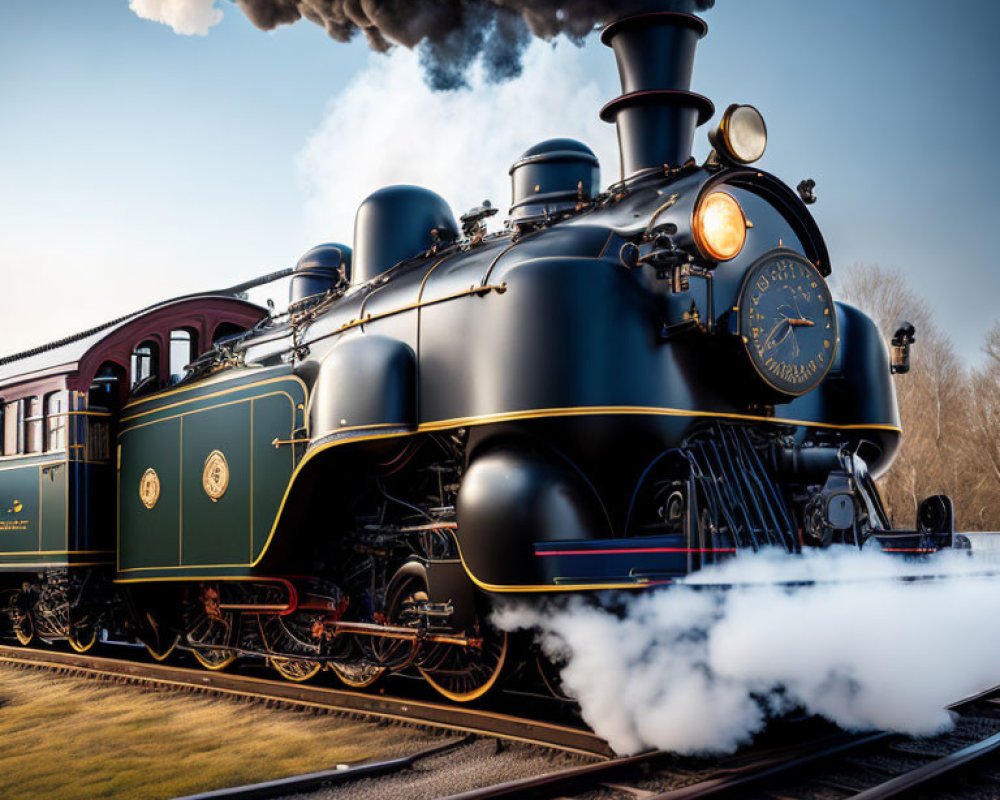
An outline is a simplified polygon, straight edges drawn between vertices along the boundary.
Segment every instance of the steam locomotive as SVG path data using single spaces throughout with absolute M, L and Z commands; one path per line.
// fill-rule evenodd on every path
M 712 102 L 690 90 L 694 50 L 708 28 L 697 16 L 664 10 L 615 19 L 601 33 L 617 57 L 624 92 L 600 112 L 619 132 L 622 179 L 603 191 L 598 161 L 588 146 L 570 139 L 547 140 L 526 151 L 510 170 L 514 198 L 502 233 L 487 233 L 488 202 L 456 220 L 443 198 L 416 186 L 390 186 L 373 193 L 358 209 L 353 247 L 326 243 L 306 253 L 291 273 L 289 310 L 276 315 L 243 299 L 242 288 L 169 300 L 60 342 L 0 361 L 3 454 L 0 458 L 0 577 L 9 628 L 20 642 L 63 640 L 82 652 L 103 638 L 131 637 L 161 660 L 179 643 L 209 669 L 223 669 L 239 656 L 264 658 L 288 680 L 305 680 L 327 667 L 352 687 L 367 686 L 386 672 L 414 669 L 451 701 L 471 701 L 487 692 L 514 658 L 506 634 L 489 625 L 491 605 L 500 596 L 648 590 L 745 550 L 779 546 L 790 553 L 837 543 L 922 554 L 968 543 L 954 532 L 951 502 L 941 495 L 924 501 L 912 530 L 893 530 L 873 481 L 892 463 L 901 436 L 891 371 L 905 371 L 913 330 L 901 327 L 890 355 L 871 318 L 830 295 L 830 255 L 806 205 L 814 198 L 806 181 L 795 190 L 751 165 L 764 154 L 767 126 L 753 106 L 731 105 L 710 137 L 714 149 L 702 165 L 691 157 L 694 132 L 715 114 Z

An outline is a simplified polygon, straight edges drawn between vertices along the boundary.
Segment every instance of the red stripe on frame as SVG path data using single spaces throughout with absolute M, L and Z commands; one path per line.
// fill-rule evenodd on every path
M 535 556 L 566 555 L 596 555 L 658 553 L 736 553 L 736 548 L 720 549 L 665 548 L 633 548 L 631 549 L 603 549 L 581 550 L 558 550 L 536 551 Z

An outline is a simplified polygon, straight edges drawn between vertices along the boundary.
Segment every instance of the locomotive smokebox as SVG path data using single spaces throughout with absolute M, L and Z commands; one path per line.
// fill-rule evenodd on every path
M 707 32 L 707 25 L 698 17 L 685 13 L 661 11 L 633 15 L 614 21 L 605 27 L 601 36 L 603 43 L 613 48 L 618 64 L 623 94 L 606 105 L 601 111 L 601 119 L 617 124 L 623 180 L 634 178 L 649 170 L 662 171 L 664 166 L 679 167 L 691 157 L 694 134 L 697 126 L 708 121 L 715 110 L 710 100 L 689 90 L 697 41 Z

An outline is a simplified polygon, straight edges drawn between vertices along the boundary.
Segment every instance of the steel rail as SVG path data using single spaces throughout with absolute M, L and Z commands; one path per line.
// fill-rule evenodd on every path
M 562 770 L 471 790 L 438 798 L 438 800 L 486 800 L 490 798 L 515 797 L 523 797 L 530 793 L 537 793 L 541 790 L 554 791 L 564 791 L 582 783 L 592 786 L 595 778 L 605 778 L 665 755 L 664 751 L 651 751 L 631 756 L 615 758 L 606 761 Z
M 849 800 L 886 800 L 897 797 L 928 785 L 944 776 L 970 766 L 1000 749 L 1000 731 L 989 737 L 939 759 L 870 788 L 852 796 Z
M 125 679 L 150 684 L 269 701 L 278 701 L 295 706 L 354 714 L 363 717 L 392 720 L 452 731 L 476 734 L 532 744 L 607 760 L 614 755 L 606 741 L 589 730 L 524 718 L 483 709 L 456 706 L 387 695 L 379 695 L 235 674 L 56 651 L 0 646 L 0 663 L 19 664 L 49 669 L 69 669 L 99 677 Z
M 827 746 L 818 751 L 812 749 L 817 743 L 808 743 L 790 748 L 781 753 L 728 770 L 724 770 L 722 775 L 652 796 L 647 800 L 692 800 L 696 798 L 721 797 L 738 790 L 744 790 L 756 783 L 821 762 L 890 737 L 895 734 L 881 732 L 862 736 L 835 736 Z M 806 753 L 798 755 L 805 749 Z
M 717 798 L 740 793 L 770 779 L 801 770 L 894 737 L 891 733 L 878 732 L 858 735 L 839 733 L 734 760 L 716 770 L 712 777 L 664 793 L 647 795 L 647 800 L 694 800 L 698 798 Z M 559 771 L 536 777 L 503 783 L 449 796 L 439 800 L 486 800 L 490 798 L 519 797 L 529 792 L 539 796 L 549 796 L 589 782 L 586 788 L 595 788 L 594 779 L 663 755 L 663 751 L 653 751 L 628 759 L 615 759 L 599 764 Z M 987 755 L 1000 747 L 1000 734 L 892 781 L 851 800 L 880 800 L 893 797 Z M 948 709 L 959 709 L 980 702 L 999 703 L 991 698 L 1000 688 L 993 687 L 949 705 Z M 892 790 L 891 794 L 875 794 L 880 790 Z
M 817 764 L 848 752 L 896 736 L 885 731 L 872 734 L 846 737 L 842 743 L 833 743 L 819 752 L 807 752 L 801 756 L 788 755 L 792 748 L 779 755 L 718 776 L 667 792 L 651 796 L 646 800 L 692 800 L 696 798 L 721 797 L 774 777 Z M 903 794 L 987 755 L 1000 748 L 1000 733 L 962 750 L 853 796 L 850 800 L 883 800 Z M 1000 688 L 995 686 L 946 706 L 951 711 L 974 705 L 978 702 L 997 703 L 991 698 Z M 814 743 L 797 747 L 812 750 Z
M 972 705 L 979 701 L 983 701 L 993 704 L 1000 702 L 996 699 L 996 695 L 1000 692 L 1000 686 L 994 686 L 967 696 L 949 705 L 944 707 L 948 710 L 953 710 L 957 711 L 963 707 Z
M 889 734 L 877 734 L 859 737 L 836 733 L 817 742 L 801 743 L 742 762 L 737 761 L 718 770 L 716 777 L 658 795 L 650 795 L 648 800 L 678 800 L 692 798 L 719 796 L 783 772 L 792 770 L 883 738 Z M 494 798 L 517 798 L 529 793 L 540 796 L 549 796 L 571 790 L 583 784 L 589 789 L 595 788 L 595 779 L 601 780 L 644 763 L 666 756 L 665 751 L 649 751 L 637 755 L 553 772 L 538 776 L 507 782 L 444 797 L 438 800 L 490 800 Z
M 845 740 L 839 743 L 833 741 L 821 751 L 814 751 L 815 743 L 802 745 L 787 749 L 784 753 L 748 764 L 735 770 L 724 770 L 718 776 L 667 792 L 651 796 L 646 800 L 695 800 L 695 798 L 722 797 L 783 774 L 789 774 L 796 771 L 895 736 L 885 731 L 872 734 L 841 737 Z M 856 795 L 850 800 L 886 800 L 909 791 L 985 756 L 1000 748 L 1000 732 L 990 738 Z M 983 701 L 993 703 L 989 696 L 995 695 L 1000 687 L 995 686 L 949 705 L 947 709 L 956 710 Z M 793 752 L 805 748 L 809 751 L 796 757 Z
M 363 778 L 403 770 L 419 760 L 446 752 L 470 741 L 474 737 L 471 736 L 433 746 L 409 755 L 383 761 L 369 762 L 351 766 L 317 771 L 259 783 L 221 789 L 180 797 L 174 800 L 259 800 L 332 786 Z

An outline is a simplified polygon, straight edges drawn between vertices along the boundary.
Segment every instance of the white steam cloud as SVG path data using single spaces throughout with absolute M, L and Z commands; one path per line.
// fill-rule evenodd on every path
M 499 609 L 495 619 L 503 629 L 536 628 L 544 651 L 566 662 L 560 673 L 564 690 L 579 702 L 585 720 L 621 754 L 653 747 L 683 753 L 731 752 L 765 726 L 769 716 L 800 707 L 850 730 L 880 729 L 919 735 L 935 734 L 952 726 L 946 705 L 997 683 L 1000 643 L 995 628 L 1000 599 L 1000 574 L 989 572 L 993 565 L 956 553 L 942 554 L 926 565 L 912 565 L 876 552 L 812 552 L 799 558 L 768 552 L 740 558 L 698 574 L 690 582 L 623 601 L 617 613 L 578 599 L 540 607 L 515 604 Z M 901 575 L 947 575 L 946 579 L 901 581 Z M 728 590 L 694 587 L 697 582 L 731 584 Z
M 584 51 L 565 41 L 553 45 L 537 41 L 527 49 L 522 76 L 498 85 L 487 83 L 480 69 L 472 70 L 467 88 L 434 92 L 424 83 L 417 54 L 400 48 L 385 56 L 373 55 L 368 66 L 332 101 L 325 119 L 299 156 L 299 170 L 310 196 L 307 208 L 309 229 L 315 238 L 352 242 L 355 209 L 368 194 L 388 184 L 410 183 L 425 186 L 444 196 L 457 215 L 489 198 L 504 217 L 510 198 L 508 167 L 530 146 L 546 138 L 569 136 L 587 142 L 600 157 L 605 184 L 618 179 L 618 154 L 614 127 L 600 121 L 597 114 L 603 102 L 617 93 L 616 87 L 602 89 L 587 73 Z
M 221 10 L 215 7 L 215 0 L 129 0 L 129 8 L 141 18 L 159 22 L 171 27 L 175 33 L 186 35 L 207 35 L 209 28 L 221 21 L 223 14 Z

